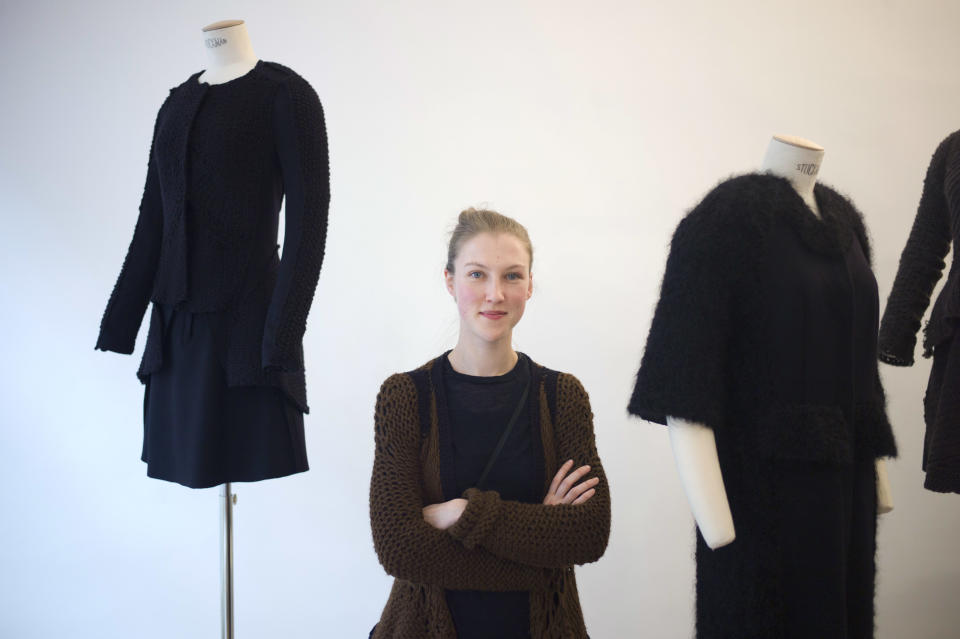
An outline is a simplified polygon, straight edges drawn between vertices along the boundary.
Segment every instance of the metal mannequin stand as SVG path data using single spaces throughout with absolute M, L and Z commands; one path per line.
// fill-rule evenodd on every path
M 223 491 L 220 495 L 222 502 L 220 522 L 221 578 L 221 639 L 234 639 L 233 570 L 233 507 L 236 503 L 236 495 L 231 492 L 231 484 L 228 482 L 223 485 Z

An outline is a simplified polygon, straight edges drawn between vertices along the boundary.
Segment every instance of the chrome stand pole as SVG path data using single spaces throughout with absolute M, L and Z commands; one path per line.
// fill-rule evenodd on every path
M 223 484 L 223 491 L 220 496 L 222 500 L 220 523 L 221 587 L 221 639 L 234 639 L 234 611 L 233 588 L 233 507 L 236 502 L 236 495 L 231 492 L 231 483 Z

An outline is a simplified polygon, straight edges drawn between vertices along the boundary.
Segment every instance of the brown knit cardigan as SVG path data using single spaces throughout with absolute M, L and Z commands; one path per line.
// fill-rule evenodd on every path
M 544 496 L 559 466 L 568 459 L 591 466 L 590 475 L 600 478 L 595 495 L 582 505 L 544 505 L 502 500 L 497 492 L 468 489 L 463 496 L 469 502 L 457 523 L 447 530 L 437 530 L 423 520 L 422 507 L 448 500 L 450 480 L 443 482 L 452 467 L 441 365 L 438 357 L 413 372 L 393 375 L 383 383 L 377 398 L 375 416 L 375 455 L 370 492 L 370 515 L 375 550 L 387 573 L 396 577 L 373 639 L 456 638 L 456 634 L 443 590 L 530 591 L 530 628 L 533 639 L 587 638 L 572 565 L 597 561 L 607 547 L 610 525 L 610 495 L 595 443 L 589 398 L 575 376 L 554 372 L 533 363 L 529 411 L 535 445 L 542 445 Z M 421 410 L 430 417 L 421 426 Z

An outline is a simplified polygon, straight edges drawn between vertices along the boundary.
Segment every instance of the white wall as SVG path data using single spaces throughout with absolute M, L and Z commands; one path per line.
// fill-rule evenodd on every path
M 134 375 L 146 331 L 133 358 L 93 351 L 99 320 L 129 242 L 142 189 L 154 115 L 167 91 L 205 64 L 199 28 L 220 18 L 246 18 L 258 56 L 288 64 L 313 83 L 325 105 L 331 153 L 332 199 L 327 255 L 307 333 L 309 474 L 236 488 L 236 605 L 239 637 L 363 637 L 378 617 L 390 585 L 373 552 L 367 512 L 374 398 L 383 377 L 417 365 L 454 343 L 457 316 L 440 283 L 446 232 L 463 206 L 487 203 L 527 224 L 536 247 L 535 295 L 516 334 L 517 347 L 549 366 L 577 374 L 592 396 L 598 440 L 613 492 L 613 532 L 605 558 L 578 571 L 583 606 L 593 638 L 684 637 L 692 634 L 693 530 L 663 429 L 626 416 L 625 409 L 658 291 L 670 234 L 681 215 L 721 178 L 756 167 L 773 132 L 805 136 L 827 147 L 821 179 L 853 197 L 871 228 L 882 298 L 886 297 L 916 208 L 926 164 L 938 141 L 959 126 L 960 4 L 946 0 L 847 2 L 577 2 L 177 2 L 5 2 L 0 9 L 0 334 L 4 335 L 0 382 L 0 637 L 213 637 L 219 632 L 218 499 L 215 489 L 194 491 L 146 477 L 140 456 L 142 388 Z M 883 638 L 945 638 L 959 635 L 960 497 L 923 491 L 921 399 L 930 365 L 925 359 L 909 370 L 882 369 L 902 458 L 889 466 L 897 510 L 882 519 L 879 535 L 878 635 Z

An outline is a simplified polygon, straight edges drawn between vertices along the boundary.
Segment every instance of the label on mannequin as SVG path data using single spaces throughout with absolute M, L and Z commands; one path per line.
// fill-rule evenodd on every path
M 819 170 L 819 164 L 807 163 L 798 163 L 796 166 L 797 171 L 805 175 L 812 176 L 817 174 Z
M 227 44 L 228 40 L 223 37 L 216 37 L 214 38 L 209 38 L 205 40 L 205 43 L 208 48 L 216 48 Z

